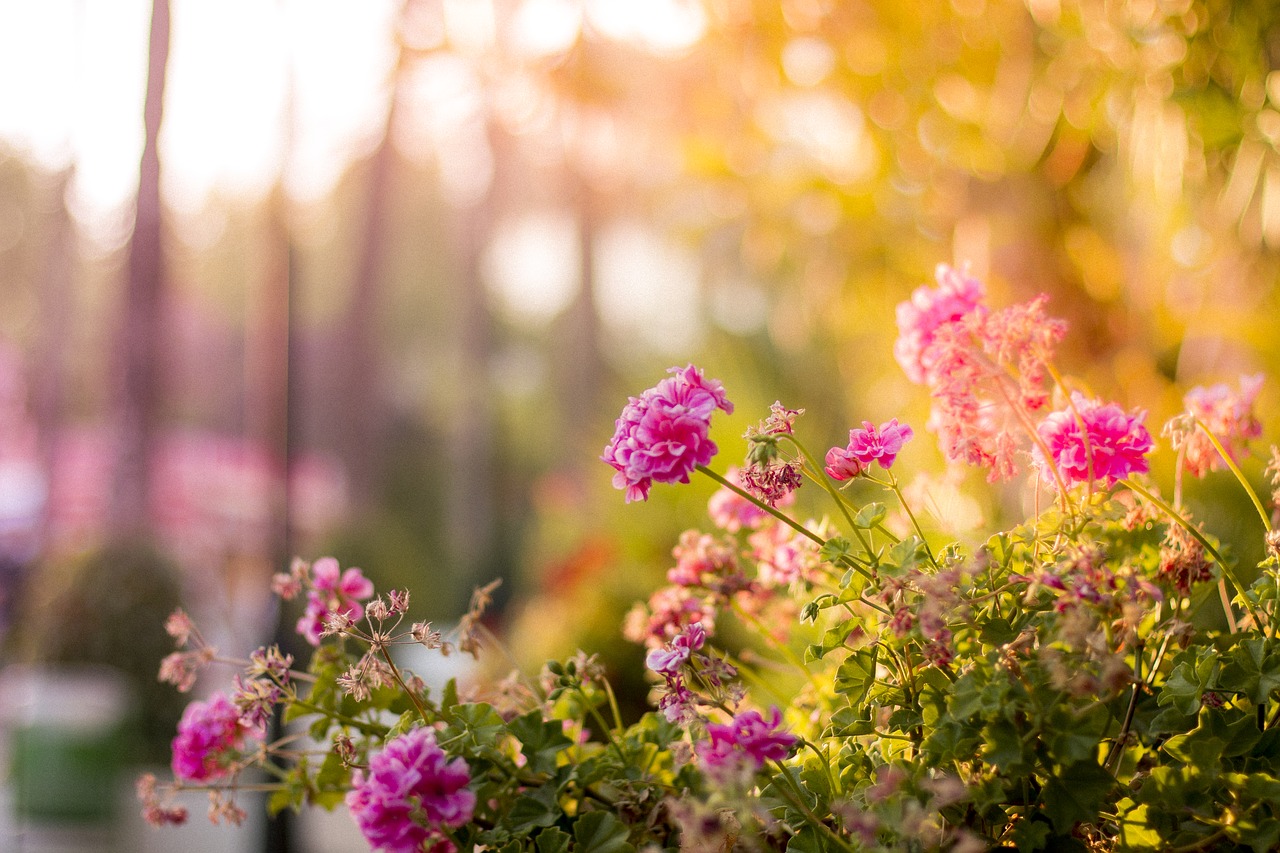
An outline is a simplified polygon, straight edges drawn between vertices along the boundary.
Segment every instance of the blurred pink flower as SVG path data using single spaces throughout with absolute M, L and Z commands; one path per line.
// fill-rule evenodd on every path
M 1187 411 L 1204 425 L 1219 441 L 1235 462 L 1246 453 L 1248 442 L 1262 435 L 1262 426 L 1252 410 L 1264 380 L 1263 374 L 1240 377 L 1238 393 L 1222 382 L 1208 387 L 1199 386 L 1192 389 L 1184 398 Z M 1204 430 L 1190 428 L 1186 432 L 1172 431 L 1175 449 L 1185 447 L 1184 462 L 1186 471 L 1196 477 L 1202 477 L 1210 470 L 1218 470 L 1226 466 Z
M 1088 399 L 1077 392 L 1072 392 L 1073 411 L 1071 407 L 1049 414 L 1037 430 L 1052 456 L 1052 460 L 1068 486 L 1102 478 L 1109 485 L 1134 473 L 1144 473 L 1149 469 L 1146 455 L 1155 447 L 1152 437 L 1143 424 L 1145 413 L 1127 414 L 1118 406 Z M 1044 462 L 1038 446 L 1033 453 L 1038 462 Z M 1077 414 L 1087 430 L 1082 436 Z
M 726 487 L 722 487 L 711 496 L 708 505 L 708 511 L 711 518 L 717 526 L 729 533 L 735 533 L 743 529 L 756 529 L 771 516 L 761 507 Z M 745 488 L 740 469 L 732 466 L 726 474 L 726 479 L 738 486 Z M 779 497 L 775 506 L 787 506 L 794 503 L 794 491 Z
M 729 724 L 707 724 L 708 740 L 697 744 L 697 753 L 706 769 L 733 769 L 745 764 L 754 770 L 760 768 L 769 760 L 781 761 L 786 758 L 797 739 L 796 735 L 781 729 L 781 713 L 774 706 L 766 720 L 756 709 L 738 713 Z
M 453 848 L 441 829 L 459 827 L 471 819 L 476 801 L 476 794 L 469 789 L 470 768 L 462 757 L 449 761 L 446 753 L 437 745 L 433 730 L 419 727 L 390 740 L 381 751 L 370 758 L 367 770 L 355 770 L 352 777 L 353 787 L 346 797 L 346 805 L 372 849 L 392 853 L 419 853 L 427 844 L 434 850 Z
M 626 490 L 626 501 L 646 500 L 652 481 L 664 483 L 689 482 L 689 476 L 696 466 L 707 464 L 718 449 L 708 437 L 711 416 L 717 407 L 730 414 L 733 410 L 719 381 L 705 379 L 697 367 L 690 365 L 685 368 L 671 368 L 672 376 L 630 400 L 617 420 L 615 434 L 600 458 L 617 470 L 612 483 L 618 488 Z
M 752 549 L 751 557 L 757 561 L 757 571 L 760 584 L 767 588 L 787 586 L 796 581 L 812 579 L 821 564 L 818 545 L 812 540 L 798 533 L 790 527 L 782 524 L 766 526 L 748 536 L 748 542 Z M 811 529 L 817 526 L 811 521 L 808 525 Z
M 242 748 L 246 737 L 255 731 L 243 724 L 240 711 L 223 693 L 214 693 L 208 701 L 194 701 L 187 706 L 178 725 L 178 733 L 172 742 L 172 770 L 177 779 L 197 782 L 218 779 L 227 774 L 227 763 L 233 752 Z
M 910 426 L 900 425 L 895 418 L 877 427 L 869 421 L 863 421 L 863 427 L 852 429 L 849 434 L 849 442 L 846 448 L 832 447 L 826 455 L 826 472 L 836 480 L 846 480 L 865 472 L 874 461 L 883 469 L 888 470 L 905 444 L 914 434 Z
M 964 315 L 935 327 L 923 361 L 927 369 L 920 371 L 934 398 L 927 428 L 938 434 L 941 447 L 947 459 L 989 469 L 988 481 L 1008 479 L 1017 474 L 1016 456 L 1031 443 L 1026 425 L 1028 414 L 1043 408 L 1048 398 L 1045 388 L 1054 347 L 1066 333 L 1066 323 L 1045 314 L 1046 297 L 993 312 L 980 304 Z
M 984 288 L 979 281 L 945 264 L 939 264 L 934 272 L 938 287 L 921 286 L 914 291 L 909 300 L 899 304 L 896 311 L 899 336 L 894 348 L 895 357 L 910 380 L 917 383 L 924 383 L 930 371 L 932 358 L 930 352 L 936 331 L 939 327 L 959 319 L 975 309 L 984 297 Z

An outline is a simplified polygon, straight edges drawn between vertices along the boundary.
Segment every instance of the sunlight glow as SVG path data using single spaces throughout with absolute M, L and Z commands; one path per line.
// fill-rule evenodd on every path
M 588 21 L 595 30 L 608 38 L 631 42 L 657 53 L 678 53 L 690 48 L 702 38 L 708 23 L 705 11 L 697 0 L 648 0 L 642 3 L 631 0 L 586 0 L 586 12 Z

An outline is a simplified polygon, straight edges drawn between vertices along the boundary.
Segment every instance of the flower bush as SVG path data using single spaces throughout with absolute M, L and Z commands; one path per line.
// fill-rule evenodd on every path
M 801 442 L 798 410 L 778 404 L 748 433 L 743 465 L 714 472 L 710 424 L 716 410 L 733 410 L 722 386 L 688 365 L 628 402 L 603 455 L 627 501 L 646 500 L 654 484 L 684 483 L 698 471 L 721 485 L 707 507 L 710 527 L 681 535 L 665 585 L 626 617 L 625 634 L 646 647 L 654 710 L 627 726 L 596 658 L 584 653 L 496 684 L 432 691 L 397 663 L 398 644 L 475 654 L 487 640 L 479 620 L 492 588 L 478 590 L 471 610 L 450 637 L 408 618 L 409 592 L 376 595 L 359 570 L 299 561 L 275 582 L 278 594 L 307 602 L 298 630 L 316 647 L 304 671 L 273 647 L 240 661 L 233 695 L 192 704 L 174 742 L 174 783 L 144 778 L 138 788 L 150 821 L 171 824 L 187 816 L 167 799 L 171 789 L 208 788 L 214 818 L 238 819 L 235 793 L 247 786 L 269 788 L 271 809 L 345 806 L 373 850 L 628 853 L 639 849 L 837 851 L 874 850 L 1271 850 L 1280 845 L 1280 651 L 1277 594 L 1280 542 L 1270 513 L 1239 467 L 1262 430 L 1252 411 L 1261 380 L 1190 392 L 1186 412 L 1167 426 L 1178 473 L 1169 499 L 1145 478 L 1156 444 L 1141 413 L 1090 397 L 1061 376 L 1052 358 L 1066 325 L 1048 315 L 1045 298 L 996 310 L 986 305 L 982 286 L 963 271 L 940 266 L 935 288 L 921 287 L 899 309 L 898 358 L 910 379 L 927 387 L 933 408 L 927 425 L 949 460 L 982 466 L 992 481 L 1021 477 L 1038 511 L 1024 522 L 966 546 L 924 530 L 895 472 L 916 431 L 898 420 L 852 428 L 847 442 L 816 458 Z M 1230 470 L 1255 505 L 1266 558 L 1255 568 L 1235 565 L 1180 501 L 1181 477 Z M 179 614 L 168 625 L 181 648 L 164 661 L 163 677 L 188 690 L 196 670 L 223 660 Z M 797 488 L 819 489 L 828 516 L 805 519 L 792 513 Z M 290 726 L 270 741 L 262 724 L 276 710 Z M 731 621 L 752 634 L 751 643 L 717 639 Z M 1222 622 L 1192 612 L 1204 600 L 1221 610 Z M 1280 453 L 1272 449 L 1272 486 L 1280 486 Z M 252 766 L 266 774 L 267 785 L 243 775 Z

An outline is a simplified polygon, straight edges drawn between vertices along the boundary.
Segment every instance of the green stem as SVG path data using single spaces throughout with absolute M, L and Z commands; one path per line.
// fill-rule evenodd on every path
M 774 760 L 777 770 L 777 775 L 786 779 L 789 790 L 785 790 L 780 786 L 775 786 L 778 791 L 785 793 L 786 797 L 801 813 L 807 822 L 819 832 L 825 835 L 847 853 L 857 853 L 851 844 L 819 819 L 809 806 L 805 803 L 803 795 L 795 781 L 785 767 L 780 761 Z
M 820 483 L 836 503 L 841 512 L 859 540 L 873 566 L 878 562 L 869 540 L 850 515 L 848 503 L 834 486 L 823 470 L 817 469 L 814 462 L 814 467 L 804 466 L 813 481 Z M 785 436 L 795 447 L 802 460 L 806 462 L 813 458 L 802 444 L 793 434 Z
M 1225 561 L 1216 549 L 1196 527 L 1191 524 L 1171 506 L 1144 487 L 1130 479 L 1125 479 L 1119 483 L 1142 496 L 1160 509 L 1172 520 L 1178 524 L 1198 541 L 1219 565 L 1225 578 L 1233 585 L 1254 625 L 1261 627 L 1265 624 L 1260 620 L 1257 613 L 1244 595 L 1245 588 L 1233 569 Z M 1228 603 L 1228 617 L 1232 619 Z
M 1262 521 L 1264 528 L 1269 532 L 1272 528 L 1270 518 L 1257 494 L 1237 464 L 1218 439 L 1199 418 L 1195 418 L 1195 423 L 1207 436 L 1227 466 L 1245 490 L 1255 507 Z
M 327 710 L 300 698 L 295 698 L 289 703 L 317 715 L 328 717 L 339 723 L 356 729 L 367 735 L 382 737 L 386 735 L 389 729 L 385 726 L 360 721 L 334 711 Z
M 395 680 L 405 695 L 409 698 L 422 721 L 428 725 L 432 722 L 425 707 L 416 693 L 407 686 L 392 658 L 386 646 L 382 645 L 379 651 L 388 665 Z
M 749 501 L 821 547 L 827 544 L 826 540 L 773 507 L 755 497 L 745 490 L 704 465 L 697 465 L 695 469 Z M 850 560 L 845 563 L 867 578 L 871 578 L 871 573 L 855 562 Z

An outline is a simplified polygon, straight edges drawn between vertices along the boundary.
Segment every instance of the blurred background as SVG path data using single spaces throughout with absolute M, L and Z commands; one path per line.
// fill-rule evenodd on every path
M 0 498 L 0 629 L 10 678 L 107 662 L 128 673 L 126 699 L 138 758 L 162 763 L 181 703 L 153 681 L 165 613 L 181 600 L 213 642 L 241 654 L 293 625 L 270 601 L 268 578 L 295 554 L 361 566 L 380 588 L 411 587 L 414 619 L 451 620 L 474 585 L 504 579 L 496 624 L 526 666 L 582 647 L 603 650 L 642 702 L 641 656 L 618 636 L 622 612 L 661 580 L 679 531 L 700 520 L 711 485 L 655 489 L 649 505 L 626 507 L 598 456 L 626 399 L 691 360 L 724 382 L 738 411 L 716 422 L 722 468 L 741 460 L 740 434 L 776 400 L 809 410 L 800 426 L 813 448 L 841 444 L 851 424 L 897 416 L 922 426 L 929 402 L 893 363 L 894 308 L 942 262 L 969 263 L 998 306 L 1049 292 L 1049 310 L 1072 324 L 1059 364 L 1074 380 L 1163 424 L 1192 385 L 1273 370 L 1280 361 L 1276 284 L 1280 228 L 1280 11 L 1268 0 L 968 0 L 913 4 L 875 0 L 0 0 Z M 927 439 L 901 461 L 928 480 L 937 529 L 961 537 L 1012 512 L 974 476 L 947 476 Z M 1188 496 L 1225 538 L 1248 521 L 1228 483 L 1212 477 Z M 10 722 L 42 716 L 51 695 L 34 686 L 3 710 Z M 1269 382 L 1258 407 L 1269 424 L 1280 400 Z

